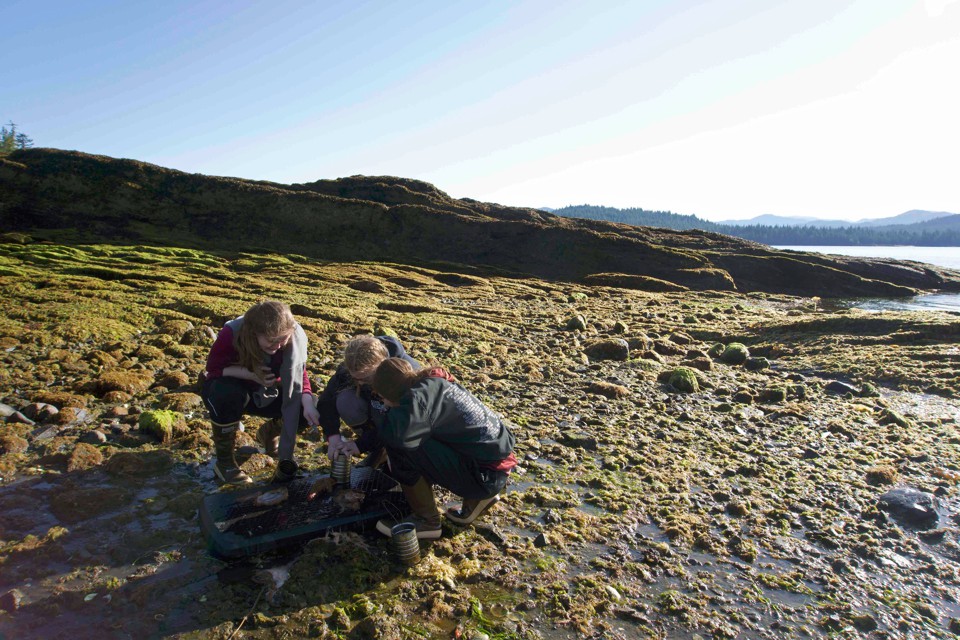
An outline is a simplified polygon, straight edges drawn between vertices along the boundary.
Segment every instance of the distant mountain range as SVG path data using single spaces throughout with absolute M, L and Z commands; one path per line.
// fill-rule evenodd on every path
M 883 218 L 863 219 L 855 221 L 836 219 L 824 219 L 813 217 L 792 217 L 767 214 L 744 220 L 725 220 L 718 223 L 724 225 L 747 226 L 763 225 L 772 226 L 803 226 L 826 227 L 838 227 L 861 226 L 872 227 L 896 225 L 906 225 L 925 222 L 949 216 L 956 215 L 949 212 L 937 212 L 921 210 L 911 210 L 895 216 Z
M 765 215 L 746 220 L 722 222 L 718 223 L 704 220 L 692 215 L 681 215 L 666 211 L 650 211 L 637 208 L 625 209 L 587 205 L 580 205 L 546 210 L 560 216 L 612 221 L 637 226 L 659 227 L 676 230 L 702 230 L 720 233 L 770 245 L 842 246 L 849 245 L 877 245 L 960 246 L 960 214 L 913 210 L 892 217 L 851 221 Z

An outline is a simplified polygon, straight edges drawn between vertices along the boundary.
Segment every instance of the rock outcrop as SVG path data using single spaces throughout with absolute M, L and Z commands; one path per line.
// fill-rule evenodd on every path
M 276 252 L 333 260 L 380 260 L 424 265 L 450 263 L 490 273 L 524 275 L 650 290 L 735 290 L 829 297 L 852 296 L 907 296 L 922 290 L 960 290 L 960 273 L 919 264 L 885 260 L 842 258 L 778 251 L 764 245 L 703 231 L 684 232 L 554 216 L 545 212 L 453 198 L 426 182 L 392 177 L 353 177 L 291 185 L 184 173 L 141 162 L 49 149 L 27 149 L 0 160 L 0 230 L 63 243 L 84 242 L 161 245 L 229 251 Z

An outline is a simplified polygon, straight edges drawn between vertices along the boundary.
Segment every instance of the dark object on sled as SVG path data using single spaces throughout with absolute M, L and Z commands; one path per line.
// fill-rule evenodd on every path
M 265 485 L 229 492 L 221 492 L 205 496 L 200 507 L 201 528 L 211 554 L 220 558 L 236 558 L 270 551 L 281 547 L 304 542 L 333 530 L 360 530 L 374 527 L 377 520 L 384 517 L 399 518 L 407 514 L 409 509 L 397 482 L 384 473 L 368 467 L 356 467 L 351 470 L 350 486 L 336 486 L 331 492 L 318 494 L 313 500 L 306 499 L 314 483 L 322 476 L 299 478 L 288 483 Z M 286 488 L 289 496 L 274 506 L 257 506 L 257 498 L 280 488 Z M 362 499 L 356 500 L 357 492 L 362 492 Z

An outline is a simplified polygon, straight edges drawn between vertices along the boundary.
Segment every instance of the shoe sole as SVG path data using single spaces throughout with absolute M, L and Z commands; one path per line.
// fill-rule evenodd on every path
M 478 518 L 484 514 L 500 500 L 500 495 L 498 494 L 488 499 L 488 502 L 481 501 L 475 508 L 472 513 L 462 518 L 454 509 L 448 509 L 446 513 L 447 518 L 456 524 L 465 526 L 473 523 Z
M 214 467 L 215 478 L 219 480 L 222 484 L 231 485 L 238 485 L 252 484 L 253 480 L 249 476 L 245 476 L 244 479 L 239 479 L 231 481 L 226 479 L 216 467 Z
M 417 539 L 439 539 L 442 535 L 442 529 L 436 529 L 438 530 L 422 531 L 417 529 Z M 378 521 L 376 527 L 378 532 L 388 537 L 392 537 L 392 531 L 391 533 L 392 526 L 384 524 L 382 521 Z

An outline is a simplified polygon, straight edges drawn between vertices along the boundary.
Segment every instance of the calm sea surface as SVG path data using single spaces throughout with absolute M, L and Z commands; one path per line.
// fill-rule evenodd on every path
M 875 257 L 917 261 L 953 269 L 960 270 L 960 247 L 869 246 L 777 246 L 778 249 L 860 257 Z M 860 308 L 881 311 L 886 309 L 897 310 L 940 310 L 960 312 L 960 294 L 933 294 L 901 299 L 865 299 L 850 303 Z
M 801 251 L 847 256 L 888 258 L 902 260 L 912 260 L 960 270 L 960 247 L 925 247 L 903 246 L 777 246 L 778 249 Z

